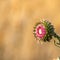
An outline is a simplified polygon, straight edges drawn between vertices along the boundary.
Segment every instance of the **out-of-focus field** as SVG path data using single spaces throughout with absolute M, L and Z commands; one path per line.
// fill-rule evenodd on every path
M 53 40 L 55 39 L 52 39 L 50 43 L 48 42 L 41 44 L 43 45 L 39 44 L 38 44 L 33 35 L 33 28 L 36 22 L 38 22 L 42 19 L 46 19 L 52 22 L 52 23 L 55 27 L 55 31 L 59 34 L 60 34 L 60 0 L 0 0 L 0 60 L 52 60 L 58 57 L 59 55 L 60 57 L 60 48 L 59 48 L 55 46 Z

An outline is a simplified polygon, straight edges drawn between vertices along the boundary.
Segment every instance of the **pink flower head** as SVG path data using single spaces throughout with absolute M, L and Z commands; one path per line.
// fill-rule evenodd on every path
M 46 29 L 44 25 L 43 24 L 39 24 L 36 28 L 36 36 L 42 39 L 42 37 L 43 39 L 46 34 Z

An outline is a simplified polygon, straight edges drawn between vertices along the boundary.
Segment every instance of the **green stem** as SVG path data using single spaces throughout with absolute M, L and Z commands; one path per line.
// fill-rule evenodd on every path
M 60 48 L 60 36 L 59 36 L 55 33 L 54 32 L 54 37 L 57 38 L 59 42 L 57 43 L 54 39 L 54 44 L 58 47 Z

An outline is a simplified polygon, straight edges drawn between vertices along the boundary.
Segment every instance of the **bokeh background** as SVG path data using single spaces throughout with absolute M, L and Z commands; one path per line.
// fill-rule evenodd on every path
M 57 34 L 60 34 L 60 0 L 0 0 L 0 60 L 57 60 L 56 58 L 60 56 L 60 48 L 56 47 L 54 44 L 54 39 L 51 40 L 51 42 L 47 42 L 42 44 L 38 43 L 37 42 L 34 37 L 33 34 L 33 28 L 37 21 L 38 22 L 42 20 L 42 19 L 46 19 L 50 21 L 51 21 L 51 22 L 55 27 L 55 32 L 57 32 Z

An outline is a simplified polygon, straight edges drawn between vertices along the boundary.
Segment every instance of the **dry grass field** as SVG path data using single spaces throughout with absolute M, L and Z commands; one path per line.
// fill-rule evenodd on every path
M 55 46 L 53 40 L 55 39 L 52 39 L 50 43 L 48 42 L 41 44 L 43 45 L 39 44 L 38 44 L 33 35 L 33 28 L 36 22 L 38 22 L 43 19 L 46 19 L 52 22 L 52 23 L 55 27 L 55 31 L 59 34 L 60 34 L 60 0 L 0 0 L 0 60 L 52 60 L 58 57 L 59 55 L 60 57 L 60 48 L 59 48 Z

